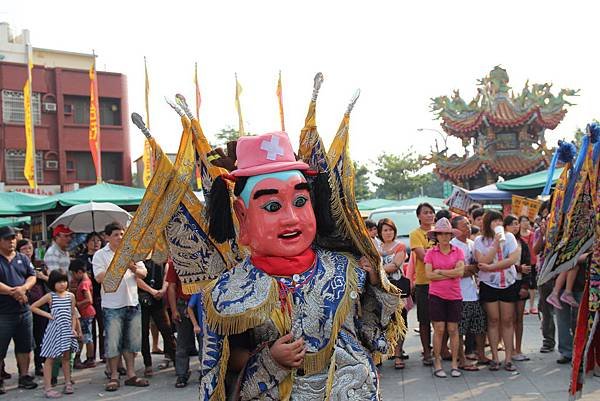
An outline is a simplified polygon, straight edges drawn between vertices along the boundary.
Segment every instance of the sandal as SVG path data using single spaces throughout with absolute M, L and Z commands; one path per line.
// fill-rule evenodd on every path
M 511 372 L 513 372 L 517 370 L 515 366 L 511 363 L 513 362 L 505 362 L 504 367 L 505 370 Z
M 126 380 L 125 380 L 124 384 L 127 386 L 140 387 L 145 387 L 149 386 L 149 382 L 147 380 L 136 377 L 138 376 L 134 376 L 130 378 Z
M 119 380 L 115 379 L 110 379 L 106 385 L 105 386 L 105 391 L 112 392 L 116 391 L 120 386 L 120 384 Z
M 422 362 L 424 366 L 433 366 L 433 359 L 430 357 L 426 358 L 423 358 Z
M 447 378 L 447 375 L 443 369 L 436 369 L 438 370 L 434 370 L 433 375 L 438 378 Z
M 491 360 L 489 363 L 489 365 L 488 369 L 491 371 L 498 371 L 500 368 L 500 363 L 496 361 Z
M 55 399 L 63 397 L 62 396 L 62 394 L 53 389 L 49 389 L 51 390 L 47 390 L 44 392 L 45 398 L 51 399 Z
M 144 377 L 152 377 L 153 375 L 153 370 L 151 366 L 149 366 L 144 369 Z
M 158 365 L 158 369 L 161 370 L 167 369 L 170 367 L 170 363 L 173 361 L 170 359 L 166 358 Z
M 395 359 L 394 364 L 394 368 L 397 369 L 403 369 L 405 368 L 405 364 L 401 356 L 396 356 Z
M 460 377 L 462 376 L 462 372 L 458 369 L 454 368 L 452 368 L 450 373 L 451 377 L 456 378 Z
M 74 394 L 73 385 L 69 383 L 70 384 L 65 384 L 63 391 L 63 394 Z
M 468 364 L 468 365 L 459 366 L 460 371 L 461 370 L 468 371 L 479 371 L 479 369 L 476 365 L 472 364 Z

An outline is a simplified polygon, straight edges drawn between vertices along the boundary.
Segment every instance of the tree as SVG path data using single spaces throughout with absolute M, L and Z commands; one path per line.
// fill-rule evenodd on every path
M 223 128 L 218 132 L 217 132 L 215 136 L 217 140 L 217 146 L 222 146 L 224 147 L 228 142 L 235 141 L 239 138 L 239 131 L 233 128 L 229 127 L 225 128 Z
M 416 157 L 411 148 L 409 151 L 401 155 L 397 155 L 382 153 L 378 158 L 376 164 L 375 176 L 381 180 L 381 183 L 377 185 L 376 193 L 378 197 L 396 199 L 401 199 L 409 194 L 413 194 L 418 186 L 414 178 L 421 166 L 418 157 Z
M 370 198 L 372 194 L 369 184 L 369 177 L 368 175 L 369 171 L 366 165 L 364 165 L 354 162 L 354 169 L 355 171 L 354 176 L 354 180 L 355 196 L 357 200 L 364 200 Z
M 375 175 L 382 181 L 377 186 L 376 193 L 377 197 L 392 199 L 403 199 L 415 197 L 422 195 L 442 198 L 443 192 L 443 184 L 435 174 L 431 172 L 418 174 L 422 166 L 419 156 L 410 149 L 406 153 L 399 155 L 395 155 L 383 153 L 379 156 L 376 165 Z

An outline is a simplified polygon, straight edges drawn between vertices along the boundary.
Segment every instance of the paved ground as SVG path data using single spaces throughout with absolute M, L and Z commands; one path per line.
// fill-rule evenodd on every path
M 542 354 L 538 352 L 540 343 L 539 320 L 533 316 L 526 316 L 525 351 L 531 357 L 531 361 L 518 363 L 519 373 L 513 374 L 505 371 L 491 372 L 484 370 L 477 372 L 465 372 L 462 378 L 436 379 L 432 377 L 431 370 L 420 363 L 420 345 L 418 336 L 413 330 L 416 325 L 413 311 L 410 315 L 410 330 L 407 340 L 406 349 L 410 356 L 405 370 L 394 370 L 391 361 L 385 363 L 382 373 L 382 392 L 384 400 L 413 401 L 458 401 L 475 399 L 489 401 L 535 401 L 540 400 L 555 401 L 567 401 L 569 367 L 556 364 L 557 354 Z M 196 400 L 198 396 L 197 387 L 193 382 L 185 389 L 174 389 L 175 376 L 173 368 L 159 372 L 151 380 L 151 386 L 147 388 L 121 388 L 117 393 L 107 393 L 103 390 L 104 378 L 102 372 L 103 364 L 94 369 L 76 371 L 74 377 L 76 381 L 75 394 L 63 398 L 71 401 L 106 400 L 129 400 L 164 401 L 174 396 L 178 400 Z M 0 401 L 43 399 L 42 390 L 25 391 L 16 389 L 16 379 L 6 381 L 8 393 L 0 397 Z M 586 380 L 583 401 L 600 401 L 600 378 L 591 377 Z M 8 371 L 12 373 L 16 371 L 13 357 L 7 358 Z M 143 366 L 139 358 L 137 366 Z M 157 365 L 161 358 L 155 358 Z M 449 368 L 449 361 L 445 367 Z

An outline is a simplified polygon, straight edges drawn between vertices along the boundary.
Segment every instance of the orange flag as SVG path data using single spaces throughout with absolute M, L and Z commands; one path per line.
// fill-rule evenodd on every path
M 96 172 L 96 179 L 97 183 L 102 183 L 101 152 L 99 110 L 98 90 L 96 70 L 95 69 L 95 59 L 94 62 L 91 66 L 89 71 L 90 83 L 90 102 L 89 143 Z

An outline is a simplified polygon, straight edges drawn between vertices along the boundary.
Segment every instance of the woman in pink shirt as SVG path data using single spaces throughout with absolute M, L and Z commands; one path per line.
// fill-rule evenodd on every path
M 462 297 L 460 285 L 460 279 L 463 275 L 464 267 L 464 254 L 461 249 L 450 244 L 453 234 L 451 224 L 445 217 L 436 222 L 435 226 L 428 234 L 430 238 L 436 240 L 437 245 L 427 251 L 424 260 L 427 277 L 431 280 L 429 291 L 429 311 L 434 330 L 433 348 L 434 354 L 434 376 L 441 378 L 447 377 L 442 365 L 441 351 L 444 333 L 447 331 L 450 341 L 452 357 L 451 377 L 460 377 L 461 373 L 458 367 L 458 354 L 459 340 L 458 327 L 462 314 Z

